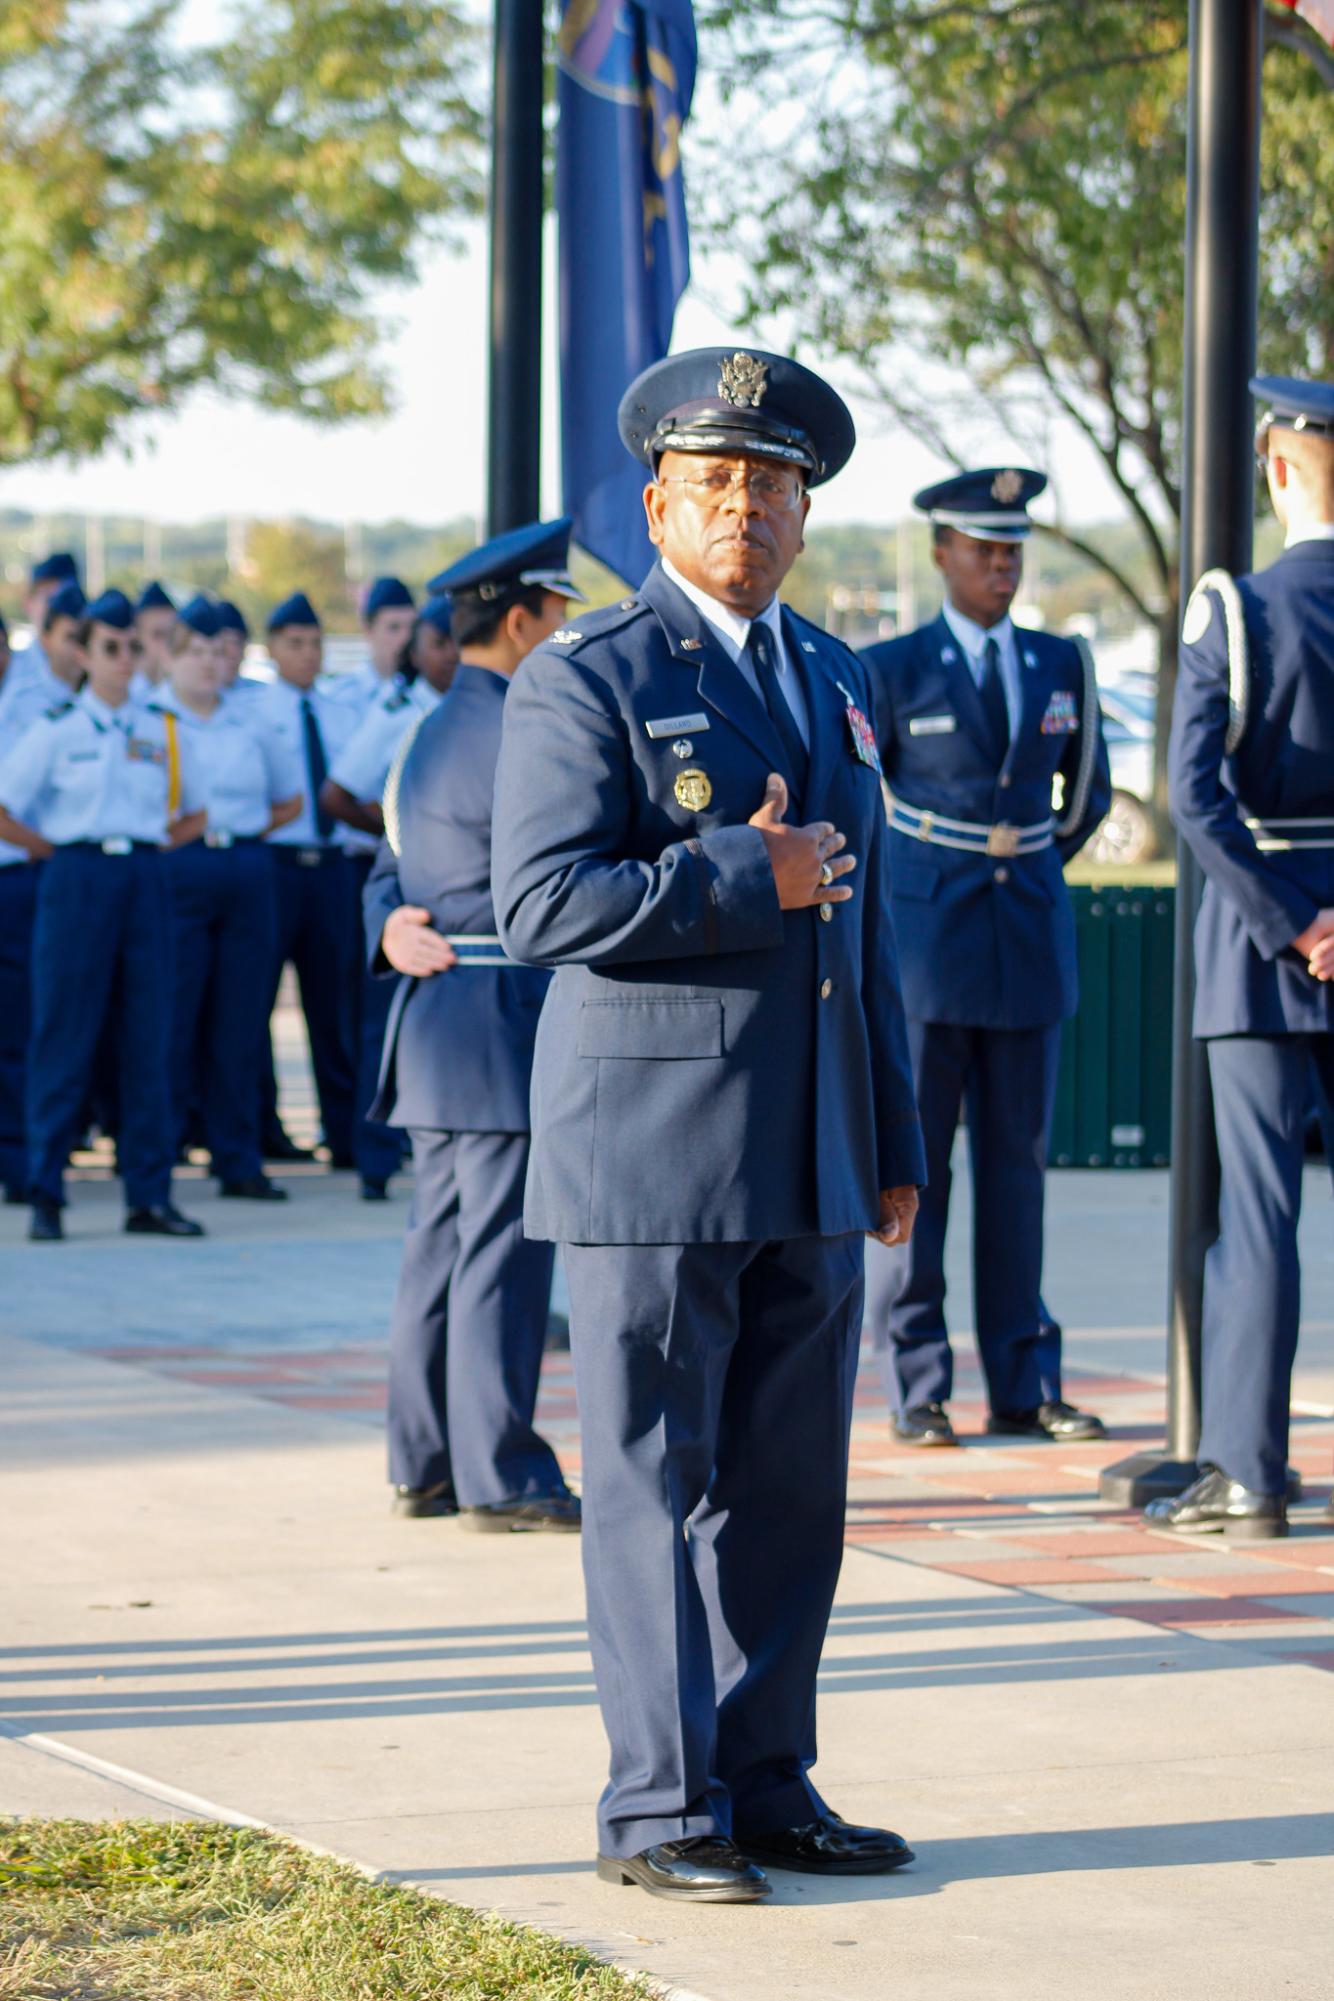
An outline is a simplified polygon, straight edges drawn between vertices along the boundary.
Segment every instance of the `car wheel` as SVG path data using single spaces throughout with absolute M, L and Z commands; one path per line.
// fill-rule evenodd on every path
M 1145 804 L 1129 793 L 1114 791 L 1109 813 L 1089 843 L 1086 852 L 1092 860 L 1105 866 L 1124 866 L 1142 863 L 1152 858 L 1156 847 L 1153 823 Z

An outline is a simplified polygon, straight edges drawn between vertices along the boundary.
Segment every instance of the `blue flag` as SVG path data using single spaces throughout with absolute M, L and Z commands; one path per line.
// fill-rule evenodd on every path
M 696 66 L 696 33 L 690 0 L 563 0 L 559 46 L 557 199 L 559 217 L 563 499 L 578 543 L 634 587 L 641 583 L 653 560 L 641 503 L 645 473 L 620 443 L 616 421 L 619 399 L 639 372 L 668 352 L 675 309 L 690 272 L 679 141 L 692 97 Z

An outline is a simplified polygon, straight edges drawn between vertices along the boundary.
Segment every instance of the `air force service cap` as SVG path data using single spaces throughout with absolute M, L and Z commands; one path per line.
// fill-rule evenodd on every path
M 1280 376 L 1258 375 L 1250 379 L 1250 390 L 1265 408 L 1260 421 L 1261 430 L 1271 424 L 1303 433 L 1334 437 L 1334 383 L 1314 382 Z
M 1028 505 L 1048 486 L 1047 475 L 1028 468 L 988 468 L 960 473 L 919 490 L 913 497 L 913 506 L 927 515 L 933 525 L 949 527 L 974 539 L 1017 542 L 1027 538 L 1033 528 L 1027 513 Z
M 151 580 L 145 584 L 134 605 L 135 614 L 152 610 L 176 610 L 175 603 L 159 581 Z
M 78 568 L 73 554 L 66 551 L 52 553 L 34 563 L 30 573 L 30 581 L 33 586 L 44 583 L 78 582 Z
M 249 635 L 249 627 L 241 611 L 232 601 L 220 600 L 215 607 L 218 632 L 229 631 L 238 633 L 246 639 Z
M 216 637 L 221 628 L 219 622 L 219 608 L 203 592 L 195 594 L 179 611 L 178 616 L 181 623 L 200 636 L 210 639 Z
M 655 472 L 664 451 L 718 454 L 744 453 L 798 469 L 809 487 L 833 477 L 848 460 L 855 444 L 855 427 L 849 410 L 837 392 L 817 374 L 794 360 L 764 351 L 705 348 L 672 355 L 646 369 L 626 390 L 617 412 L 621 438 L 629 452 Z
M 431 579 L 427 587 L 433 597 L 446 593 L 453 602 L 475 595 L 485 605 L 516 596 L 525 589 L 539 588 L 573 601 L 585 602 L 584 595 L 574 584 L 569 572 L 569 543 L 573 520 L 565 516 L 554 521 L 530 523 L 489 540 Z
M 126 594 L 120 590 L 113 588 L 105 591 L 85 605 L 84 617 L 90 623 L 97 623 L 122 631 L 131 630 L 134 620 L 134 607 Z
M 387 575 L 375 578 L 367 590 L 363 610 L 363 617 L 368 622 L 383 610 L 396 608 L 415 609 L 415 601 L 411 590 L 399 578 Z
M 49 626 L 57 617 L 69 617 L 81 620 L 85 614 L 87 602 L 83 589 L 76 579 L 70 579 L 60 584 L 47 601 L 43 618 L 44 625 Z
M 297 591 L 290 595 L 273 608 L 266 622 L 266 631 L 271 634 L 290 626 L 320 627 L 320 620 L 305 592 Z
M 442 593 L 429 597 L 423 605 L 418 616 L 419 623 L 424 623 L 429 625 L 444 637 L 448 637 L 452 629 L 452 606 L 450 598 Z

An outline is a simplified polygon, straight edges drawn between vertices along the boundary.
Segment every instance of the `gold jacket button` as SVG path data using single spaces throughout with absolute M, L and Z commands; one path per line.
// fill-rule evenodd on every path
M 820 903 L 819 910 L 819 916 L 822 921 L 827 923 L 832 920 L 833 908 L 832 904 L 828 902 Z
M 819 991 L 821 1000 L 827 1000 L 830 996 L 833 990 L 833 983 L 831 979 L 827 978 L 822 981 Z

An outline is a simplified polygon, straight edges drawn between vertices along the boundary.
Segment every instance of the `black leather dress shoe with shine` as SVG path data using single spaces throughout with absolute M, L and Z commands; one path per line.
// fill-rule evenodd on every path
M 748 1836 L 738 1832 L 737 1845 L 747 1856 L 765 1866 L 821 1875 L 858 1875 L 887 1873 L 915 1860 L 915 1854 L 900 1836 L 888 1830 L 850 1825 L 831 1812 L 805 1825 Z
M 60 1205 L 50 1202 L 33 1203 L 28 1233 L 29 1240 L 36 1242 L 62 1241 L 64 1237 L 63 1225 Z
M 387 1182 L 378 1179 L 363 1177 L 360 1184 L 359 1194 L 362 1201 L 369 1202 L 384 1202 L 389 1199 Z
M 393 1489 L 392 1511 L 396 1515 L 408 1518 L 435 1518 L 457 1515 L 460 1509 L 452 1482 L 443 1482 L 423 1488 L 415 1488 L 399 1485 Z
M 316 1156 L 313 1149 L 301 1147 L 291 1139 L 283 1129 L 279 1128 L 265 1136 L 261 1149 L 263 1158 L 271 1162 L 292 1164 L 315 1162 Z
M 203 1225 L 187 1217 L 170 1203 L 159 1206 L 134 1209 L 127 1212 L 124 1227 L 126 1233 L 183 1238 L 201 1238 L 205 1233 Z
M 220 1180 L 219 1193 L 222 1198 L 272 1202 L 287 1201 L 289 1192 L 276 1184 L 262 1173 L 233 1180 Z
M 1260 1540 L 1281 1538 L 1288 1534 L 1287 1506 L 1284 1496 L 1266 1494 L 1247 1489 L 1216 1466 L 1204 1466 L 1198 1479 L 1179 1496 L 1151 1501 L 1144 1511 L 1148 1525 L 1190 1534 L 1223 1533 L 1236 1539 Z
M 627 1860 L 598 1855 L 597 1874 L 601 1880 L 623 1886 L 637 1885 L 655 1896 L 684 1901 L 754 1903 L 770 1896 L 772 1887 L 762 1871 L 749 1862 L 730 1841 L 718 1836 L 705 1836 L 658 1844 Z
M 1029 1410 L 992 1412 L 987 1419 L 986 1430 L 989 1435 L 1026 1437 L 1064 1443 L 1098 1440 L 1106 1437 L 1105 1427 L 1100 1419 L 1062 1401 L 1049 1401 Z
M 465 1506 L 460 1509 L 461 1526 L 478 1533 L 542 1532 L 577 1533 L 581 1530 L 581 1503 L 576 1495 L 565 1493 L 497 1504 Z
M 891 1417 L 891 1433 L 898 1442 L 915 1446 L 932 1447 L 957 1446 L 959 1442 L 945 1407 L 939 1401 L 913 1406 Z

